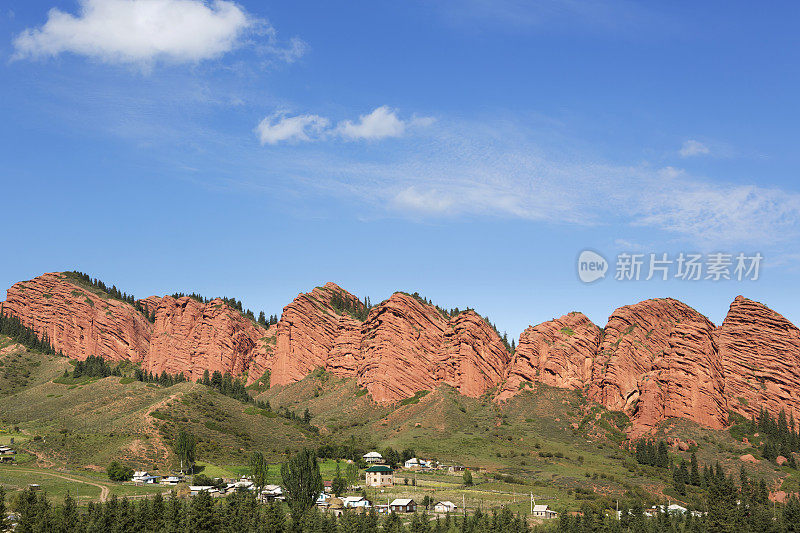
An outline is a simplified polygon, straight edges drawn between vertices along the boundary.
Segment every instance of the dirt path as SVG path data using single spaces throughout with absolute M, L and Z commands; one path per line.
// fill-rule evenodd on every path
M 105 502 L 108 498 L 110 490 L 108 486 L 103 484 L 86 481 L 69 477 L 65 475 L 48 472 L 44 472 L 40 470 L 15 469 L 16 472 L 23 472 L 33 474 L 42 474 L 60 478 L 70 481 L 90 485 L 98 488 L 101 490 L 100 497 L 100 502 Z
M 151 442 L 155 447 L 156 449 L 160 450 L 163 458 L 166 461 L 169 456 L 169 450 L 164 442 L 158 429 L 156 426 L 156 420 L 152 415 L 153 412 L 161 408 L 166 406 L 177 398 L 182 393 L 175 393 L 151 406 L 145 414 L 144 418 L 145 422 L 151 429 Z

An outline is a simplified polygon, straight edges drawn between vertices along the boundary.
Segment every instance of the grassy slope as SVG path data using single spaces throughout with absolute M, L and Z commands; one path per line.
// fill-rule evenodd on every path
M 279 417 L 254 414 L 252 407 L 195 383 L 182 383 L 166 388 L 117 377 L 75 380 L 62 378 L 64 371 L 72 368 L 69 360 L 26 351 L 18 346 L 0 354 L 0 364 L 8 365 L 9 360 L 31 361 L 31 372 L 25 382 L 7 386 L 0 381 L 0 428 L 9 429 L 16 425 L 31 441 L 25 446 L 40 457 L 40 464 L 82 466 L 89 470 L 103 468 L 112 460 L 120 459 L 133 465 L 153 469 L 171 467 L 174 461 L 168 444 L 181 428 L 186 428 L 198 437 L 198 457 L 222 464 L 243 464 L 253 449 L 262 449 L 273 461 L 285 457 L 285 453 L 309 444 L 312 435 L 294 423 Z
M 369 447 L 413 448 L 419 456 L 485 470 L 490 478 L 493 473 L 505 474 L 504 482 L 491 480 L 473 489 L 523 494 L 532 492 L 544 501 L 575 507 L 588 491 L 613 498 L 646 492 L 657 498 L 665 497 L 691 503 L 693 494 L 681 497 L 674 492 L 667 471 L 637 464 L 625 447 L 625 417 L 590 403 L 578 392 L 541 386 L 534 391 L 526 390 L 501 407 L 486 398 L 468 398 L 447 387 L 442 387 L 408 404 L 395 407 L 376 406 L 360 392 L 353 379 L 339 379 L 318 370 L 300 382 L 287 386 L 275 387 L 259 396 L 277 407 L 287 407 L 298 412 L 309 409 L 323 434 L 336 441 L 345 442 L 353 438 Z M 696 452 L 701 465 L 720 462 L 727 471 L 738 471 L 743 464 L 738 457 L 745 453 L 759 454 L 735 439 L 726 431 L 710 430 L 684 420 L 669 420 L 659 429 L 658 438 L 670 436 L 698 442 Z M 788 484 L 797 483 L 798 474 L 762 461 L 758 465 L 745 464 L 751 475 L 767 480 L 768 486 L 776 489 L 788 474 Z M 675 449 L 670 452 L 675 463 L 690 459 L 690 453 Z M 419 490 L 428 485 L 427 476 L 417 475 Z M 459 480 L 451 478 L 443 480 L 451 484 Z M 404 486 L 389 493 L 410 489 Z M 460 492 L 443 495 L 460 497 Z

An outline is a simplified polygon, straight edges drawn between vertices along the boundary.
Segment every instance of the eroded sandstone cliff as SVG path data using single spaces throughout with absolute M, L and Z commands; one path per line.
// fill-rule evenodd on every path
M 114 361 L 129 360 L 154 373 L 166 372 L 198 379 L 205 370 L 246 376 L 249 385 L 269 373 L 271 384 L 286 385 L 299 380 L 318 367 L 340 376 L 355 377 L 377 403 L 391 403 L 444 384 L 475 398 L 491 392 L 499 403 L 538 384 L 583 390 L 589 398 L 613 410 L 625 411 L 633 421 L 633 433 L 645 433 L 667 418 L 683 417 L 714 428 L 726 425 L 729 410 L 751 416 L 763 406 L 775 415 L 782 409 L 800 419 L 800 330 L 773 310 L 739 295 L 719 328 L 691 307 L 671 298 L 647 300 L 615 310 L 602 330 L 581 313 L 574 312 L 524 330 L 513 356 L 490 324 L 472 310 L 453 316 L 414 296 L 399 292 L 370 310 L 356 297 L 332 282 L 296 297 L 284 310 L 278 324 L 265 328 L 219 299 L 204 303 L 190 297 L 153 296 L 139 301 L 142 311 L 69 273 L 50 273 L 11 286 L 1 312 L 16 316 L 69 357 L 82 359 L 92 354 Z

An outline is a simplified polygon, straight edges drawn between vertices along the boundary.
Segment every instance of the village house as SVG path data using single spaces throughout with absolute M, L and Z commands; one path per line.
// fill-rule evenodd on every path
M 684 515 L 690 512 L 686 507 L 677 504 L 669 503 L 667 506 L 659 505 L 643 511 L 644 514 L 649 517 L 655 517 L 660 513 L 674 515 Z M 698 517 L 703 515 L 703 513 L 699 511 L 691 511 L 691 515 L 694 517 Z M 618 516 L 621 516 L 622 511 L 617 511 Z
M 434 511 L 438 513 L 450 513 L 456 511 L 457 507 L 453 502 L 449 501 L 439 501 L 434 506 Z
M 534 505 L 532 515 L 537 518 L 548 519 L 557 518 L 557 513 L 550 509 L 548 505 Z
M 432 464 L 428 461 L 416 458 L 412 458 L 404 462 L 404 468 L 406 469 L 413 470 L 425 468 L 430 468 Z
M 159 483 L 160 476 L 152 475 L 145 471 L 135 471 L 131 481 L 138 485 L 151 484 L 155 484 Z
M 389 509 L 391 512 L 402 513 L 412 513 L 416 511 L 417 506 L 416 502 L 412 499 L 408 498 L 399 498 L 392 501 L 389 505 Z
M 215 487 L 211 486 L 197 486 L 191 485 L 193 486 L 189 486 L 190 493 L 192 496 L 196 496 L 201 492 L 206 492 L 213 495 L 217 495 L 218 491 Z
M 366 463 L 371 464 L 379 464 L 384 462 L 382 455 L 375 451 L 365 453 L 362 457 Z
M 268 502 L 273 501 L 281 501 L 285 499 L 282 489 L 279 485 L 271 485 L 273 484 L 264 486 L 264 487 L 259 495 L 258 500 Z
M 13 462 L 14 458 L 15 451 L 11 448 L 7 446 L 0 446 L 0 463 L 9 462 Z
M 318 496 L 316 502 L 316 506 L 322 509 L 328 508 L 329 500 L 333 497 L 330 495 L 323 491 Z
M 175 486 L 179 483 L 181 482 L 181 478 L 177 476 L 166 476 L 161 479 L 161 485 Z
M 361 496 L 350 496 L 342 499 L 344 508 L 371 508 L 371 502 L 367 499 Z
M 342 499 L 335 497 L 331 497 L 328 503 L 327 510 L 331 513 L 336 516 L 340 516 L 344 511 L 344 504 Z
M 365 470 L 365 482 L 367 487 L 388 487 L 393 486 L 393 471 L 390 467 L 382 465 L 375 465 Z

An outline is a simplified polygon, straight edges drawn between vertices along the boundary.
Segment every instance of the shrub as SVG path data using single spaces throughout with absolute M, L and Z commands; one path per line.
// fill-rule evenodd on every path
M 133 470 L 130 468 L 123 465 L 116 461 L 113 461 L 107 469 L 107 473 L 109 478 L 113 481 L 128 481 L 132 478 L 133 474 Z

